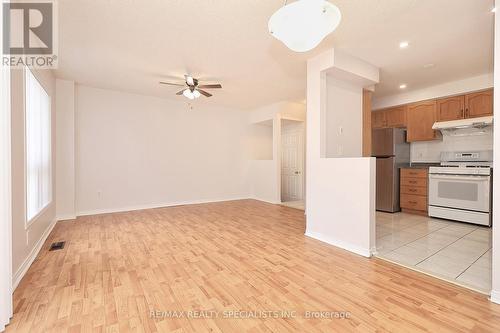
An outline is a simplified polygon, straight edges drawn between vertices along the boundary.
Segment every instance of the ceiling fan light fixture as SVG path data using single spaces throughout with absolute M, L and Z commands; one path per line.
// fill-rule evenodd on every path
M 187 98 L 191 100 L 193 100 L 199 98 L 201 95 L 199 91 L 195 90 L 191 91 L 191 89 L 190 88 L 183 90 L 183 95 Z
M 187 98 L 194 101 L 195 97 L 193 93 L 190 89 L 186 89 L 183 91 L 183 95 Z
M 194 80 L 192 76 L 188 75 L 186 77 L 186 83 L 191 86 L 194 86 Z
M 299 0 L 282 7 L 272 15 L 269 21 L 268 26 L 270 33 L 277 39 L 284 43 L 287 47 L 296 52 L 305 52 L 313 49 L 328 35 L 334 31 L 340 23 L 341 19 L 341 13 L 338 7 L 325 0 Z

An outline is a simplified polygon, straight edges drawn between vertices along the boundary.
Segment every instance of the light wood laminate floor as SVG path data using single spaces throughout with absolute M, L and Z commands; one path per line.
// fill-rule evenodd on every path
M 85 217 L 58 223 L 35 261 L 15 292 L 15 314 L 6 332 L 295 332 L 385 332 L 500 332 L 500 305 L 492 304 L 485 296 L 378 259 L 367 259 L 304 236 L 305 224 L 303 211 L 251 200 L 185 206 Z M 349 312 L 348 319 L 307 318 L 307 311 L 314 311 L 315 316 L 332 316 L 332 311 Z M 68 243 L 63 250 L 52 252 L 47 251 L 51 242 L 64 240 Z M 151 314 L 152 310 L 160 311 L 155 319 Z M 284 313 L 270 313 L 264 311 L 289 311 Z M 234 314 L 245 317 L 249 319 L 234 318 Z M 203 310 L 197 314 L 189 310 Z M 204 316 L 210 319 L 193 318 Z

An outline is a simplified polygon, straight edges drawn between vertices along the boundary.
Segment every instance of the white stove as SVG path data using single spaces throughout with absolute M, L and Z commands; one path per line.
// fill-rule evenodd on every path
M 493 151 L 477 151 L 475 152 L 443 152 L 441 155 L 441 166 L 437 167 L 430 167 L 429 172 L 429 216 L 442 218 L 483 225 L 491 226 L 491 203 L 492 189 L 491 184 Z

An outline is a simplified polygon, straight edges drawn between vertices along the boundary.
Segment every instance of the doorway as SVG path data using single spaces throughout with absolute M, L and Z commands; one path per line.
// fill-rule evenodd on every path
M 281 141 L 280 145 L 281 157 L 281 200 L 282 204 L 290 207 L 304 210 L 304 171 L 305 167 L 304 122 L 295 120 L 285 119 L 281 119 Z

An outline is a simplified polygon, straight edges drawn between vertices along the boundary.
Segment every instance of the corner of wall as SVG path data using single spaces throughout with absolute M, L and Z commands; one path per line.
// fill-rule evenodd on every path
M 498 304 L 500 304 L 500 291 L 496 290 L 493 290 L 492 289 L 490 298 L 491 302 Z
M 340 248 L 368 258 L 372 256 L 372 249 L 368 248 L 363 248 L 331 237 L 317 232 L 311 231 L 306 229 L 305 236 L 315 239 L 320 241 Z
M 42 248 L 44 244 L 57 222 L 57 219 L 54 219 L 45 230 L 30 252 L 26 258 L 15 272 L 12 278 L 12 290 L 15 290 L 35 259 Z

